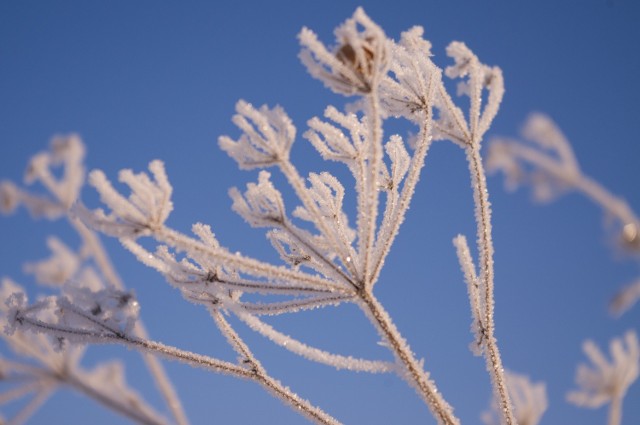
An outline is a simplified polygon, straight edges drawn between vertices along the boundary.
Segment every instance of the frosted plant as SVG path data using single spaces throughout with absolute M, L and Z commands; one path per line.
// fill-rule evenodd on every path
M 640 259 L 640 219 L 624 200 L 614 195 L 595 181 L 582 173 L 569 142 L 549 117 L 539 113 L 534 113 L 528 119 L 522 131 L 523 137 L 531 143 L 501 138 L 494 139 L 491 144 L 487 161 L 488 170 L 492 172 L 503 171 L 507 188 L 514 190 L 520 184 L 531 184 L 535 200 L 544 202 L 549 201 L 570 190 L 578 191 L 602 208 L 608 219 L 612 220 L 617 232 L 620 245 L 636 257 Z M 610 309 L 613 314 L 620 315 L 640 299 L 640 279 L 637 279 L 619 291 L 610 303 Z
M 85 350 L 84 345 L 68 344 L 66 338 L 53 334 L 33 333 L 22 328 L 32 319 L 40 324 L 32 329 L 44 330 L 48 324 L 59 322 L 86 328 L 88 324 L 122 327 L 135 335 L 146 337 L 142 322 L 133 320 L 137 313 L 137 304 L 134 297 L 126 291 L 96 233 L 88 228 L 70 212 L 84 182 L 84 145 L 76 135 L 52 139 L 50 151 L 36 154 L 28 166 L 25 181 L 29 184 L 40 182 L 49 194 L 37 194 L 5 181 L 0 184 L 0 212 L 10 213 L 22 204 L 35 218 L 45 217 L 51 220 L 65 218 L 80 237 L 83 246 L 77 251 L 69 247 L 56 237 L 50 237 L 47 242 L 52 254 L 48 259 L 27 264 L 24 270 L 34 275 L 37 283 L 58 289 L 61 295 L 37 300 L 33 305 L 26 307 L 27 297 L 21 286 L 7 279 L 3 280 L 1 289 L 0 320 L 7 332 L 1 335 L 8 345 L 19 358 L 0 357 L 0 367 L 4 380 L 12 385 L 0 396 L 0 404 L 9 403 L 33 393 L 32 400 L 11 419 L 12 424 L 23 423 L 52 392 L 62 386 L 67 386 L 140 423 L 153 424 L 166 424 L 168 420 L 152 408 L 132 389 L 125 383 L 123 366 L 117 361 L 101 364 L 91 371 L 85 370 L 80 364 Z M 143 354 L 145 362 L 167 404 L 176 424 L 188 424 L 180 402 L 161 364 L 155 356 Z M 87 310 L 88 314 L 84 319 L 73 312 Z M 102 379 L 108 373 L 111 378 L 107 380 Z
M 360 9 L 335 31 L 336 45 L 328 49 L 311 30 L 304 28 L 299 35 L 302 51 L 299 57 L 312 75 L 338 94 L 358 97 L 344 112 L 329 105 L 323 118 L 311 118 L 303 135 L 324 159 L 343 163 L 354 177 L 356 217 L 349 217 L 342 206 L 347 192 L 343 183 L 326 171 L 301 176 L 289 157 L 297 131 L 282 107 L 255 106 L 239 100 L 233 120 L 241 132 L 240 137 L 221 136 L 218 144 L 245 170 L 259 169 L 258 183 L 249 183 L 245 191 L 231 188 L 232 208 L 252 226 L 264 229 L 284 264 L 272 264 L 227 250 L 208 226 L 197 222 L 188 236 L 165 224 L 172 209 L 172 189 L 162 161 L 151 161 L 148 174 L 122 170 L 118 180 L 129 188 L 130 195 L 123 195 L 99 169 L 90 173 L 88 179 L 107 209 L 90 209 L 78 201 L 68 213 L 78 193 L 67 194 L 83 180 L 69 178 L 65 186 L 50 184 L 43 159 L 34 160 L 34 174 L 57 196 L 58 202 L 36 198 L 6 182 L 2 187 L 1 206 L 10 211 L 20 202 L 35 213 L 51 217 L 66 216 L 84 239 L 83 251 L 95 261 L 105 283 L 102 287 L 87 287 L 92 275 L 71 277 L 75 262 L 60 260 L 42 263 L 38 271 L 65 283 L 60 294 L 29 305 L 19 291 L 8 297 L 7 321 L 10 332 L 49 337 L 63 353 L 85 343 L 116 343 L 141 351 L 148 359 L 162 356 L 207 369 L 256 382 L 309 419 L 326 425 L 339 422 L 297 395 L 270 375 L 226 317 L 232 315 L 280 346 L 310 360 L 340 369 L 397 374 L 416 390 L 439 424 L 456 424 L 460 422 L 427 371 L 428 361 L 418 359 L 372 291 L 411 202 L 429 148 L 434 140 L 450 140 L 466 152 L 474 196 L 478 258 L 475 266 L 464 237 L 455 238 L 458 255 L 469 290 L 474 332 L 473 352 L 484 355 L 502 424 L 516 424 L 495 335 L 493 250 L 489 201 L 480 149 L 482 140 L 498 110 L 504 91 L 501 70 L 484 64 L 464 43 L 452 42 L 446 50 L 453 61 L 443 75 L 457 81 L 458 95 L 468 97 L 468 113 L 458 107 L 444 85 L 442 72 L 431 60 L 430 45 L 419 26 L 409 29 L 395 43 Z M 91 228 L 116 238 L 143 263 L 161 273 L 189 301 L 204 306 L 237 355 L 235 362 L 193 353 L 150 340 L 140 329 L 135 299 L 123 289 Z M 390 362 L 344 356 L 313 347 L 277 330 L 261 318 L 343 303 L 354 303 L 368 318 L 395 359 Z M 397 134 L 385 138 L 382 125 L 392 116 L 405 118 L 420 130 L 410 143 Z M 300 202 L 291 209 L 271 180 L 272 172 L 281 172 Z M 58 258 L 70 257 L 59 243 L 50 242 Z M 182 422 L 181 409 L 173 409 L 175 422 Z M 104 376 L 104 367 L 94 374 Z M 124 385 L 120 378 L 113 385 Z
M 516 420 L 519 425 L 535 425 L 539 424 L 542 417 L 548 406 L 545 383 L 532 383 L 528 377 L 508 371 L 506 371 L 505 376 L 508 389 L 513 403 L 514 413 Z M 491 411 L 484 412 L 482 416 L 483 422 L 488 425 L 500 424 L 499 406 L 494 398 L 491 404 Z
M 592 408 L 597 408 L 607 403 L 610 403 L 608 425 L 617 425 L 621 424 L 623 398 L 629 387 L 638 377 L 640 369 L 640 347 L 637 336 L 634 331 L 628 331 L 623 339 L 615 338 L 610 343 L 611 362 L 609 362 L 594 342 L 587 340 L 583 346 L 583 350 L 591 362 L 593 367 L 583 364 L 579 365 L 576 376 L 577 383 L 580 389 L 567 393 L 567 400 L 577 405 Z

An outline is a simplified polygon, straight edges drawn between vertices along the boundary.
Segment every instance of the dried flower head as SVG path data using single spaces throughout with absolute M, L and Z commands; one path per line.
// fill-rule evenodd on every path
M 327 87 L 336 92 L 347 95 L 370 93 L 373 87 L 379 83 L 381 76 L 386 73 L 389 57 L 389 42 L 381 28 L 368 17 L 362 8 L 358 8 L 352 17 L 335 30 L 337 46 L 331 53 L 318 39 L 317 35 L 307 28 L 303 28 L 299 36 L 303 49 L 299 56 L 312 76 L 324 82 Z

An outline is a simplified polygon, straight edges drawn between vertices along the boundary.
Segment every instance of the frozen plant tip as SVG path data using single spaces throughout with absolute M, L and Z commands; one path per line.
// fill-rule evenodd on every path
M 172 188 L 168 181 L 162 162 L 157 160 L 149 163 L 149 169 L 153 175 L 154 181 L 145 173 L 134 174 L 131 170 L 122 170 L 119 175 L 119 180 L 129 186 L 131 190 L 130 196 L 126 198 L 116 191 L 101 170 L 93 170 L 89 176 L 89 182 L 99 193 L 102 201 L 113 211 L 108 215 L 100 209 L 90 213 L 82 205 L 78 205 L 75 209 L 81 219 L 93 227 L 109 235 L 136 237 L 141 234 L 149 232 L 160 227 L 168 217 L 173 207 L 171 201 Z
M 227 136 L 220 136 L 219 141 L 219 146 L 238 162 L 241 169 L 251 169 L 275 165 L 284 160 L 288 160 L 290 148 L 295 138 L 296 130 L 289 118 L 281 107 L 270 109 L 265 105 L 256 110 L 251 104 L 241 100 L 237 102 L 236 109 L 237 113 L 231 120 L 244 132 L 236 142 Z
M 335 33 L 337 45 L 333 51 L 329 51 L 317 38 L 316 34 L 304 27 L 299 36 L 300 42 L 303 48 L 300 58 L 312 76 L 320 80 L 329 88 L 335 92 L 347 95 L 370 93 L 385 72 L 388 65 L 390 44 L 381 28 L 366 15 L 362 8 L 358 8 L 352 18 L 336 29 Z
M 636 333 L 629 330 L 622 339 L 614 338 L 610 344 L 611 361 L 607 360 L 595 343 L 589 340 L 584 343 L 583 350 L 593 365 L 580 364 L 575 378 L 580 389 L 567 393 L 567 400 L 576 405 L 591 408 L 597 408 L 610 402 L 609 419 L 609 425 L 617 425 L 621 423 L 622 409 L 622 400 L 628 389 L 638 377 L 640 368 L 640 347 Z

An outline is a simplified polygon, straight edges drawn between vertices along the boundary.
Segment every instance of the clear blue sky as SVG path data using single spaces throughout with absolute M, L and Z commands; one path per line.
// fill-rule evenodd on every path
M 21 180 L 28 157 L 46 147 L 52 135 L 77 131 L 88 145 L 88 168 L 101 168 L 112 178 L 120 168 L 143 169 L 151 159 L 163 159 L 174 188 L 175 209 L 168 224 L 186 232 L 195 220 L 210 224 L 223 244 L 267 260 L 275 257 L 263 236 L 232 213 L 226 189 L 256 180 L 256 174 L 237 171 L 235 163 L 216 147 L 219 134 L 238 135 L 230 120 L 236 100 L 283 105 L 302 133 L 308 118 L 321 114 L 327 104 L 343 105 L 344 99 L 327 92 L 318 81 L 312 80 L 299 62 L 296 36 L 303 24 L 315 30 L 325 42 L 333 42 L 333 29 L 360 5 L 394 38 L 411 26 L 421 24 L 433 44 L 436 64 L 447 66 L 444 49 L 451 40 L 465 41 L 484 62 L 502 67 L 507 93 L 491 134 L 515 136 L 528 113 L 535 110 L 551 114 L 572 141 L 583 170 L 628 200 L 635 211 L 640 211 L 638 164 L 640 156 L 640 3 L 632 0 L 532 1 L 491 0 L 275 1 L 162 2 L 34 1 L 0 2 L 0 179 Z M 632 328 L 640 331 L 640 305 L 618 320 L 608 316 L 605 303 L 618 287 L 639 275 L 638 263 L 612 248 L 600 210 L 573 193 L 548 206 L 533 205 L 526 190 L 507 195 L 499 175 L 488 179 L 494 211 L 497 333 L 506 367 L 547 383 L 550 407 L 542 423 L 604 425 L 607 412 L 578 409 L 564 402 L 564 393 L 574 387 L 575 366 L 584 359 L 580 346 L 585 337 L 602 344 Z M 375 291 L 464 423 L 477 423 L 491 396 L 483 361 L 468 351 L 470 315 L 464 286 L 451 241 L 458 232 L 474 238 L 471 195 L 463 153 L 454 145 L 443 143 L 432 147 L 416 198 Z M 396 378 L 338 372 L 297 359 L 239 326 L 272 374 L 347 424 L 433 423 L 414 392 Z M 108 242 L 121 275 L 141 300 L 143 317 L 154 339 L 203 353 L 233 359 L 206 313 L 182 300 L 158 275 L 135 262 L 114 240 Z M 169 367 L 193 424 L 305 423 L 256 385 L 170 363 Z M 369 325 L 354 308 L 349 307 L 274 319 L 283 330 L 331 351 L 387 359 Z M 0 274 L 28 284 L 21 264 L 47 256 L 44 237 L 55 233 L 73 247 L 77 240 L 61 223 L 31 222 L 24 210 L 0 221 Z M 124 423 L 84 398 L 63 391 L 51 399 L 33 419 L 34 424 Z M 87 365 L 111 355 L 129 358 L 128 380 L 158 403 L 136 355 L 117 347 L 91 348 Z M 294 146 L 294 156 L 305 172 L 324 168 L 302 138 Z M 626 425 L 640 421 L 640 383 L 629 392 L 624 412 Z M 86 189 L 86 201 L 95 206 L 95 196 Z

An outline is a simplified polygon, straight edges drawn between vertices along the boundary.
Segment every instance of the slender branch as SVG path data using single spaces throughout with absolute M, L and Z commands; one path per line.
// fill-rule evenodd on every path
M 494 335 L 495 324 L 493 315 L 494 303 L 494 280 L 493 257 L 494 250 L 491 236 L 490 207 L 485 174 L 479 149 L 480 144 L 478 140 L 476 143 L 468 143 L 466 150 L 472 182 L 476 212 L 478 249 L 480 257 L 480 278 L 484 292 L 483 303 L 484 310 L 483 329 L 485 336 L 485 357 L 497 398 L 500 402 L 504 423 L 510 425 L 516 424 L 508 391 L 501 358 Z
M 116 331 L 104 326 L 105 332 L 100 332 L 84 329 L 66 328 L 43 322 L 35 318 L 24 316 L 20 316 L 20 322 L 37 330 L 67 336 L 74 339 L 90 339 L 96 343 L 112 343 L 124 345 L 128 347 L 162 356 L 172 360 L 177 360 L 195 367 L 201 367 L 213 372 L 225 374 L 255 381 L 264 387 L 287 404 L 319 424 L 326 425 L 339 425 L 340 423 L 320 409 L 293 393 L 276 380 L 267 375 L 254 357 L 250 356 L 251 364 L 257 366 L 249 368 L 211 357 L 183 350 L 157 342 L 144 339 Z M 248 347 L 235 335 L 233 348 L 241 347 L 243 352 L 248 352 Z M 162 422 L 150 422 L 140 421 L 146 424 L 162 424 Z
M 376 243 L 376 248 L 377 254 L 371 277 L 372 286 L 377 280 L 385 260 L 389 252 L 404 218 L 414 194 L 426 156 L 431 145 L 431 137 L 432 111 L 429 109 L 425 111 L 426 116 L 421 130 L 420 137 L 409 168 L 397 206 L 390 213 L 388 217 L 386 213 L 381 229 L 385 231 Z M 431 88 L 429 88 L 427 93 L 431 93 Z
M 371 120 L 369 127 L 370 132 L 368 143 L 370 150 L 369 154 L 368 175 L 366 175 L 365 190 L 364 196 L 366 197 L 364 215 L 359 217 L 359 221 L 363 221 L 360 236 L 360 255 L 363 257 L 361 266 L 362 270 L 361 275 L 362 281 L 364 286 L 370 286 L 371 284 L 373 254 L 377 224 L 379 197 L 379 191 L 377 185 L 382 157 L 382 123 L 381 121 L 379 99 L 377 88 L 375 86 L 367 97 L 368 107 L 368 111 L 367 118 Z
M 227 321 L 219 310 L 214 308 L 209 308 L 210 313 L 219 328 L 236 352 L 243 357 L 243 363 L 248 366 L 251 373 L 250 378 L 254 380 L 297 412 L 311 419 L 318 424 L 325 425 L 339 425 L 340 423 L 321 409 L 311 404 L 306 400 L 301 398 L 296 394 L 276 380 L 270 376 L 248 347 Z
M 289 160 L 278 162 L 279 167 L 293 188 L 296 194 L 301 201 L 307 211 L 311 213 L 315 219 L 314 222 L 321 233 L 332 240 L 337 250 L 338 257 L 344 266 L 349 270 L 351 274 L 355 275 L 354 262 L 347 259 L 354 257 L 350 252 L 351 248 L 345 241 L 340 238 L 336 238 L 333 232 L 331 232 L 325 223 L 324 218 L 318 209 L 317 205 L 310 197 L 302 178 Z M 324 262 L 329 262 L 321 255 L 320 258 Z
M 175 420 L 178 425 L 188 425 L 189 421 L 187 417 L 179 397 L 171 381 L 168 376 L 164 367 L 158 358 L 149 353 L 142 353 L 145 362 L 155 382 L 155 384 Z M 134 329 L 135 334 L 141 338 L 148 339 L 148 334 L 143 323 L 139 319 Z
M 534 149 L 514 143 L 508 143 L 510 154 L 523 160 L 547 172 L 557 179 L 581 192 L 608 213 L 616 217 L 624 224 L 631 223 L 640 223 L 640 219 L 638 219 L 627 203 L 621 198 L 614 195 L 601 185 L 587 176 L 581 173 L 567 173 L 567 169 L 556 161 L 552 160 L 547 156 Z
M 429 408 L 439 424 L 448 425 L 459 425 L 459 421 L 454 415 L 451 407 L 444 399 L 436 387 L 434 382 L 430 380 L 420 364 L 382 306 L 373 295 L 366 290 L 359 291 L 361 301 L 360 306 L 376 327 L 380 334 L 388 344 L 397 361 L 404 369 L 405 373 L 402 377 L 414 386 Z
M 282 267 L 276 266 L 256 260 L 236 254 L 232 254 L 221 249 L 215 249 L 197 241 L 187 237 L 169 228 L 163 227 L 163 228 L 155 230 L 154 235 L 158 241 L 166 243 L 180 250 L 196 252 L 200 254 L 214 259 L 228 266 L 242 268 L 242 270 L 249 274 L 262 277 L 267 276 L 292 282 L 301 283 L 320 289 L 329 289 L 338 292 L 343 292 L 345 287 L 327 279 Z
M 337 369 L 345 369 L 355 371 L 360 371 L 374 373 L 379 373 L 397 371 L 397 365 L 387 362 L 354 358 L 350 356 L 344 356 L 332 353 L 309 346 L 290 336 L 282 333 L 276 330 L 271 326 L 253 315 L 247 313 L 242 311 L 234 310 L 234 314 L 250 328 L 291 352 L 310 360 L 331 366 Z
M 334 276 L 337 281 L 341 281 L 347 288 L 355 287 L 353 280 L 333 262 L 331 261 L 318 251 L 316 247 L 309 243 L 307 238 L 302 237 L 294 226 L 286 220 L 282 225 L 282 229 L 286 231 L 290 235 L 299 243 L 305 247 L 319 262 L 328 268 L 328 274 Z
M 280 302 L 259 303 L 243 302 L 238 304 L 241 309 L 256 315 L 278 315 L 286 313 L 290 313 L 333 305 L 337 305 L 343 302 L 352 300 L 353 296 L 344 296 L 338 295 L 330 297 L 309 297 L 300 299 L 296 299 Z
M 143 359 L 154 381 L 156 387 L 159 391 L 177 424 L 178 425 L 188 425 L 189 421 L 175 389 L 164 367 L 158 359 L 147 353 L 142 353 Z M 102 274 L 108 282 L 117 289 L 124 290 L 124 286 L 98 236 L 77 218 L 67 214 L 68 220 L 82 238 L 85 245 L 98 266 Z M 135 329 L 136 334 L 142 338 L 147 338 L 148 334 L 145 326 L 141 319 L 137 321 Z

